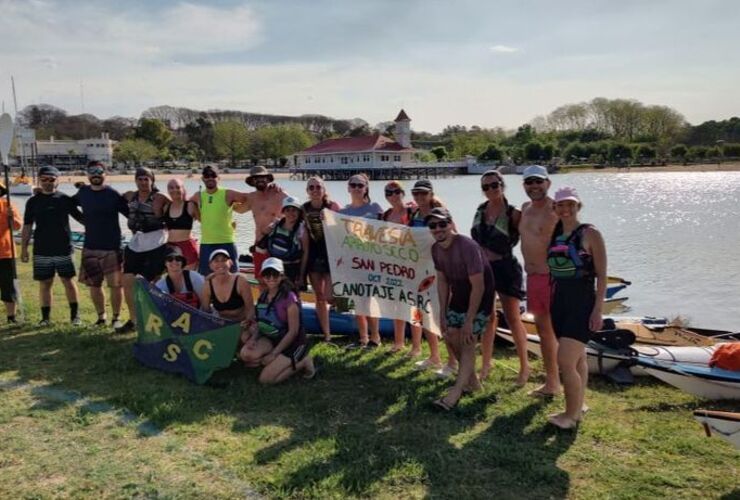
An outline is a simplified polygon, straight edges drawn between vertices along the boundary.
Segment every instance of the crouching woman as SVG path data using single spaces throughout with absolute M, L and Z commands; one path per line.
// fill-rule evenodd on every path
M 298 297 L 293 290 L 293 284 L 285 277 L 283 261 L 276 258 L 267 258 L 262 265 L 261 272 L 266 288 L 259 296 L 256 306 L 256 321 L 242 336 L 243 346 L 239 354 L 240 359 L 249 367 L 264 367 L 259 377 L 260 384 L 276 384 L 285 380 L 298 372 L 302 372 L 305 378 L 313 378 L 316 372 L 313 360 L 308 354 L 308 348 L 306 336 L 301 324 L 301 305 Z

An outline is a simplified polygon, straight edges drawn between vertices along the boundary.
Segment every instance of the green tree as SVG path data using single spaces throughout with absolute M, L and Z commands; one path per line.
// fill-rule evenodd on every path
M 670 153 L 671 157 L 679 159 L 684 160 L 688 153 L 688 148 L 683 144 L 677 144 L 671 148 Z
M 492 143 L 488 145 L 488 146 L 484 152 L 478 156 L 478 160 L 485 162 L 492 162 L 501 161 L 503 158 L 503 152 L 499 145 Z
M 525 144 L 524 149 L 524 156 L 525 160 L 529 161 L 533 161 L 537 162 L 543 159 L 543 147 L 538 141 L 532 141 Z
M 635 148 L 635 157 L 641 160 L 650 160 L 656 158 L 657 152 L 655 148 L 646 144 L 642 144 Z
M 134 131 L 134 137 L 136 138 L 145 140 L 149 142 L 159 149 L 166 148 L 174 140 L 174 135 L 163 122 L 157 119 L 147 118 L 140 119 L 138 124 Z
M 196 144 L 204 153 L 207 158 L 212 158 L 216 155 L 214 140 L 214 125 L 207 119 L 207 115 L 203 113 L 193 122 L 189 123 L 184 127 L 184 131 L 189 141 Z
M 114 160 L 128 163 L 130 162 L 137 166 L 144 162 L 152 160 L 158 156 L 160 152 L 153 144 L 143 139 L 127 139 L 118 143 L 114 150 Z
M 418 150 L 414 155 L 415 159 L 420 162 L 425 163 L 432 163 L 438 161 L 436 156 L 431 151 L 423 150 Z
M 740 157 L 740 143 L 730 143 L 723 145 L 722 150 L 724 157 L 729 158 L 735 158 Z
M 519 127 L 513 138 L 514 143 L 519 144 L 526 144 L 533 141 L 536 137 L 536 133 L 533 127 L 528 124 L 526 124 Z
M 628 162 L 632 157 L 632 150 L 627 144 L 620 142 L 612 142 L 609 146 L 607 156 L 610 161 L 620 163 L 624 162 Z
M 488 142 L 483 134 L 477 133 L 459 133 L 453 135 L 451 138 L 451 156 L 454 158 L 461 158 L 468 155 L 478 157 L 488 146 Z
M 694 146 L 689 149 L 689 153 L 690 157 L 697 159 L 703 159 L 707 156 L 708 148 L 705 146 Z
M 253 140 L 250 152 L 252 156 L 259 158 L 273 160 L 273 164 L 278 165 L 280 161 L 280 158 L 292 155 L 312 145 L 316 140 L 304 128 L 299 125 L 289 125 L 285 124 L 261 127 L 252 134 Z
M 236 121 L 224 121 L 215 124 L 213 128 L 215 150 L 217 155 L 222 158 L 228 158 L 232 166 L 235 166 L 238 160 L 245 158 L 250 146 L 250 138 L 249 133 L 246 127 L 242 122 Z
M 580 142 L 572 142 L 564 149 L 563 154 L 564 159 L 568 162 L 577 162 L 581 160 L 581 158 L 585 158 L 589 156 L 589 153 Z
M 446 148 L 443 146 L 438 146 L 431 149 L 430 152 L 436 157 L 436 161 L 441 161 L 448 157 L 448 152 Z

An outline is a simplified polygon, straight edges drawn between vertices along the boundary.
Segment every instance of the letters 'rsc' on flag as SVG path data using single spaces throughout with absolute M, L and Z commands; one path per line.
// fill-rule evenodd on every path
M 323 222 L 332 279 L 332 289 L 334 296 L 348 297 L 354 302 L 356 313 L 374 317 L 399 319 L 422 325 L 430 331 L 439 335 L 439 302 L 435 270 L 431 253 L 431 248 L 434 241 L 430 231 L 424 227 L 416 228 L 384 221 L 348 216 L 326 209 Z
M 234 358 L 241 331 L 239 323 L 217 317 L 196 309 L 159 290 L 139 276 L 135 288 L 136 316 L 138 338 L 134 346 L 134 355 L 137 360 L 146 366 L 167 372 L 178 373 L 199 384 L 206 382 L 215 370 L 228 367 Z

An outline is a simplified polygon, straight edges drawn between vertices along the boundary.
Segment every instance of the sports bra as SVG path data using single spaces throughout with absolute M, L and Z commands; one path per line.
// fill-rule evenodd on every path
M 209 279 L 209 284 L 211 297 L 210 297 L 213 308 L 217 311 L 222 312 L 220 311 L 236 310 L 244 306 L 244 301 L 238 291 L 238 284 L 239 276 L 235 276 L 234 283 L 231 293 L 228 299 L 224 302 L 219 301 L 215 293 L 213 286 L 213 280 Z
M 188 205 L 191 201 L 186 201 L 183 206 L 181 215 L 175 218 L 170 216 L 171 203 L 166 209 L 162 219 L 168 229 L 178 229 L 191 230 L 193 226 L 193 218 L 188 211 Z

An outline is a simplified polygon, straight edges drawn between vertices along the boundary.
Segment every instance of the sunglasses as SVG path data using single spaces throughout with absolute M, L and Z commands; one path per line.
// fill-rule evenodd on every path
M 55 177 L 39 177 L 40 182 L 54 182 L 58 179 Z
M 166 262 L 179 261 L 180 257 L 173 256 L 169 256 L 165 258 L 165 260 Z
M 438 229 L 436 228 L 443 229 L 448 228 L 449 222 L 445 221 L 441 221 L 439 222 L 431 222 L 427 224 L 427 227 L 431 230 Z
M 385 196 L 389 196 L 402 194 L 403 192 L 403 190 L 399 189 L 391 189 L 389 190 L 385 190 Z
M 276 270 L 272 269 L 268 269 L 264 271 L 261 274 L 264 279 L 275 279 L 279 278 L 281 273 Z
M 202 177 L 204 179 L 216 179 L 217 177 L 217 175 L 211 174 L 203 174 Z
M 101 175 L 104 173 L 104 169 L 102 168 L 96 168 L 92 169 L 89 169 L 88 171 L 88 175 Z
M 365 184 L 363 183 L 348 183 L 349 187 L 355 189 L 360 189 L 365 188 Z
M 537 184 L 537 185 L 541 184 L 545 182 L 545 180 L 541 178 L 529 178 L 524 180 L 524 184 L 526 185 L 530 185 Z
M 490 190 L 488 189 L 492 189 L 494 190 L 499 188 L 499 187 L 503 184 L 498 181 L 494 181 L 489 183 L 481 185 L 481 188 L 484 192 Z
M 412 196 L 425 196 L 429 194 L 429 192 L 427 191 L 412 191 Z
M 308 185 L 307 188 L 308 191 L 317 191 L 322 189 L 322 186 L 320 185 Z

